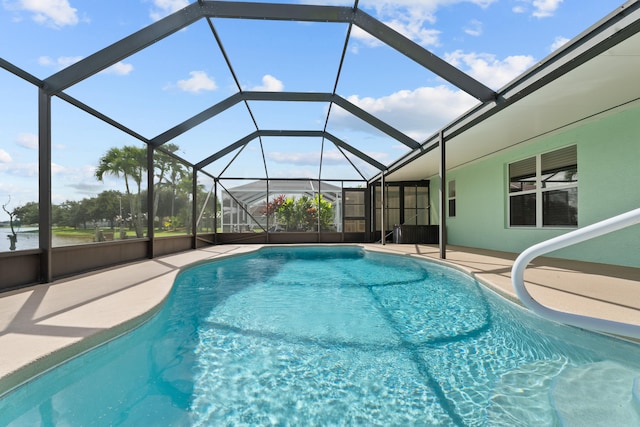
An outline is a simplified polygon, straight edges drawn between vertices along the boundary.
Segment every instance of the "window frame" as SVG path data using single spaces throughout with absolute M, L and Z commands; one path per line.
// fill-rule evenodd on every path
M 348 188 L 346 187 L 342 189 L 343 207 L 342 230 L 346 233 L 365 233 L 367 226 L 367 199 L 366 188 Z M 357 194 L 362 200 L 362 202 L 354 203 L 347 198 L 349 193 Z M 362 214 L 360 215 L 354 212 L 348 212 L 350 207 L 362 207 Z M 357 224 L 355 232 L 351 226 Z
M 405 190 L 416 191 L 416 204 L 418 204 L 418 187 L 426 189 L 425 199 L 426 206 L 416 206 L 415 209 L 415 214 L 422 213 L 426 219 L 427 224 L 416 224 L 419 225 L 431 225 L 431 216 L 429 198 L 430 189 L 428 180 L 420 181 L 405 181 L 389 182 L 385 183 L 385 208 L 384 223 L 385 232 L 391 231 L 395 225 L 400 224 L 402 225 L 406 224 L 406 215 L 409 210 L 414 210 L 412 207 L 405 209 Z M 372 185 L 373 189 L 372 194 L 372 230 L 379 233 L 383 227 L 380 223 L 382 209 L 381 202 L 381 186 L 379 181 Z M 393 197 L 389 197 L 389 189 L 396 187 L 391 191 L 397 191 L 398 198 Z M 389 206 L 392 200 L 399 200 L 398 206 Z
M 448 181 L 447 188 L 447 216 L 450 218 L 455 218 L 456 216 L 457 205 L 456 200 L 456 180 L 455 179 Z
M 511 162 L 506 165 L 506 172 L 507 210 L 506 219 L 507 228 L 522 229 L 574 229 L 578 228 L 578 222 L 577 201 L 576 204 L 576 224 L 544 225 L 545 197 L 553 192 L 564 191 L 570 191 L 574 188 L 576 200 L 578 196 L 578 155 L 577 144 L 569 144 L 569 145 L 543 152 L 515 161 Z M 546 155 L 570 148 L 575 146 L 575 165 L 576 171 L 574 175 L 575 179 L 564 183 L 547 186 L 544 177 L 542 167 L 542 158 Z M 530 197 L 533 196 L 535 207 L 535 224 L 512 225 L 512 198 L 519 197 Z M 535 172 L 534 181 L 528 180 L 529 184 L 533 183 L 533 188 L 525 188 L 523 184 L 520 190 L 514 190 L 511 173 L 511 166 L 518 163 L 521 164 L 530 159 L 535 159 Z

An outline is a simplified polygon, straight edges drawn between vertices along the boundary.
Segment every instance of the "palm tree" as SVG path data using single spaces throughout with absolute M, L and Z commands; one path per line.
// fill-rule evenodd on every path
M 176 163 L 171 168 L 169 184 L 170 186 L 172 198 L 171 199 L 171 217 L 175 216 L 175 201 L 178 191 L 179 191 L 185 194 L 191 194 L 192 190 L 192 180 L 186 169 L 185 169 L 181 163 Z
M 156 185 L 157 190 L 153 202 L 153 215 L 155 216 L 158 209 L 158 204 L 160 196 L 160 188 L 167 185 L 171 191 L 171 218 L 175 215 L 174 209 L 175 205 L 175 200 L 178 187 L 182 181 L 189 176 L 189 175 L 182 162 L 170 155 L 161 151 L 156 151 L 154 161 L 155 177 L 157 178 Z M 174 153 L 181 148 L 174 144 L 164 144 L 162 147 L 170 153 Z M 191 193 L 190 187 L 187 192 Z
M 141 184 L 146 171 L 146 149 L 133 146 L 125 146 L 121 148 L 115 147 L 108 150 L 100 159 L 95 175 L 98 180 L 102 181 L 105 174 L 112 175 L 118 177 L 124 177 L 127 196 L 132 214 L 134 214 L 134 226 L 137 238 L 143 237 L 141 202 Z M 132 180 L 136 187 L 136 194 L 133 196 L 130 186 Z

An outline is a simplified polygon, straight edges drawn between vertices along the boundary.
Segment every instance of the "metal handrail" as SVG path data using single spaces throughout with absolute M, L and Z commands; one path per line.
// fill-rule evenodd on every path
M 533 259 L 541 255 L 631 226 L 640 223 L 640 208 L 639 208 L 579 229 L 534 245 L 524 251 L 517 257 L 512 269 L 512 283 L 517 295 L 524 305 L 537 314 L 548 319 L 582 328 L 640 339 L 640 326 L 631 324 L 558 311 L 542 305 L 531 296 L 524 284 L 524 273 L 527 266 Z

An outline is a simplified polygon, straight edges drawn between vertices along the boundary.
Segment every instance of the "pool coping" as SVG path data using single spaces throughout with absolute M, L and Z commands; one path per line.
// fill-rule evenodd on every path
M 526 270 L 525 285 L 532 296 L 543 305 L 555 310 L 640 325 L 640 268 L 636 268 L 545 257 L 539 257 L 531 262 Z M 526 309 L 518 297 L 511 282 L 511 267 L 518 254 L 497 251 L 454 246 L 449 246 L 446 255 L 447 259 L 440 259 L 439 247 L 430 245 L 385 245 L 376 249 L 387 252 L 403 254 L 425 259 L 451 267 L 469 275 L 488 289 L 501 297 Z M 640 344 L 640 339 L 618 336 L 615 337 Z
M 105 343 L 141 325 L 157 313 L 170 293 L 175 279 L 181 270 L 215 259 L 240 255 L 273 245 L 220 245 L 143 261 L 54 282 L 21 289 L 0 294 L 0 359 L 0 397 L 37 376 L 80 354 Z M 562 260 L 543 259 L 527 270 L 526 284 L 535 297 L 557 309 L 582 310 L 596 314 L 604 312 L 615 320 L 632 320 L 640 325 L 640 295 L 628 284 L 640 282 L 640 269 L 606 266 Z M 456 247 L 448 247 L 446 260 L 440 259 L 438 247 L 430 245 L 366 244 L 338 244 L 335 246 L 357 246 L 372 251 L 415 257 L 446 265 L 468 274 L 488 289 L 510 301 L 521 305 L 510 283 L 510 270 L 515 254 Z M 582 296 L 562 285 L 563 281 L 577 279 L 583 282 L 602 282 L 605 286 L 591 286 Z M 618 295 L 611 301 L 606 301 L 606 289 L 624 290 L 628 295 Z M 286 246 L 318 246 L 316 244 Z

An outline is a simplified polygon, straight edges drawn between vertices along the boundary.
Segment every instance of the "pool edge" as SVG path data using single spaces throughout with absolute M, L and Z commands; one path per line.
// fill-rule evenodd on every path
M 153 317 L 162 307 L 169 295 L 178 274 L 186 269 L 198 266 L 202 263 L 244 255 L 268 247 L 281 245 L 267 245 L 259 245 L 226 247 L 223 252 L 217 252 L 213 249 L 198 251 L 201 257 L 172 265 L 172 270 L 163 276 L 173 275 L 171 283 L 163 297 L 150 308 L 141 314 L 82 338 L 75 342 L 58 348 L 48 353 L 40 355 L 34 359 L 0 377 L 0 399 L 15 389 L 54 368 L 83 353 L 108 342 L 138 327 Z M 468 275 L 488 290 L 509 301 L 519 306 L 524 307 L 515 294 L 511 294 L 497 284 L 479 276 L 483 273 L 458 264 L 454 261 L 443 260 L 422 254 L 400 251 L 384 245 L 349 243 L 351 244 L 335 244 L 335 246 L 346 246 L 359 247 L 366 251 L 394 254 L 398 256 L 407 256 L 444 265 Z M 639 344 L 640 340 L 636 340 L 625 337 L 609 335 L 615 338 Z M 330 246 L 332 245 L 317 244 L 295 244 L 286 246 Z M 166 258 L 159 258 L 154 261 L 170 264 Z M 181 258 L 185 254 L 179 254 L 172 258 Z
M 122 280 L 117 273 L 128 268 L 139 268 L 151 265 L 160 266 L 165 269 L 159 274 L 155 272 L 133 286 L 140 289 L 148 285 L 152 291 L 160 285 L 162 292 L 156 295 L 159 299 L 149 302 L 140 313 L 106 326 L 95 332 L 79 338 L 74 342 L 61 345 L 50 351 L 40 352 L 25 363 L 5 373 L 0 375 L 0 399 L 17 388 L 31 381 L 62 364 L 84 353 L 109 342 L 137 328 L 155 316 L 162 308 L 170 294 L 178 275 L 185 270 L 207 262 L 239 256 L 259 250 L 267 245 L 253 245 L 249 247 L 241 245 L 230 245 L 225 247 L 223 251 L 215 248 L 208 248 L 198 251 L 190 251 L 145 261 L 114 269 L 110 268 L 85 276 L 91 278 L 104 273 L 109 274 L 116 273 L 110 280 Z M 36 285 L 16 291 L 16 293 L 28 292 L 55 284 Z M 130 305 L 144 304 L 144 301 L 137 300 Z M 153 298 L 149 296 L 145 294 L 145 298 Z M 132 301 L 126 299 L 127 304 Z M 77 325 L 82 328 L 86 325 Z
M 147 310 L 140 314 L 81 338 L 71 344 L 65 345 L 45 354 L 40 355 L 34 359 L 1 377 L 0 378 L 0 399 L 7 394 L 62 364 L 82 354 L 121 336 L 140 326 L 155 316 L 161 309 L 170 293 L 178 272 L 171 272 L 162 276 L 172 276 L 171 284 L 160 300 Z

